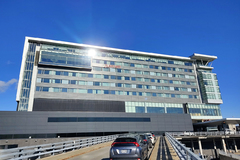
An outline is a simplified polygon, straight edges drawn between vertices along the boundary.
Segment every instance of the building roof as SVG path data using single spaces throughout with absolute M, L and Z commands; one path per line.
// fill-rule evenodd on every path
M 121 49 L 112 48 L 108 47 L 103 47 L 91 45 L 82 44 L 69 42 L 59 41 L 46 39 L 30 37 L 26 37 L 27 40 L 31 42 L 36 42 L 55 45 L 64 45 L 78 47 L 82 47 L 94 49 L 104 50 L 108 51 L 126 53 L 131 54 L 135 54 L 139 55 L 148 56 L 158 57 L 180 60 L 194 61 L 195 60 L 195 56 L 194 58 L 190 57 L 175 56 L 162 54 L 154 53 L 145 52 L 129 50 Z M 201 55 L 204 57 L 214 57 L 216 56 Z
M 210 62 L 218 58 L 216 57 L 218 56 L 213 56 L 201 54 L 195 53 L 191 56 L 190 57 L 190 58 L 198 60 L 206 61 Z
M 224 118 L 222 119 L 214 120 L 203 122 L 195 123 L 192 125 L 197 126 L 204 126 L 206 127 L 211 126 L 215 126 L 223 124 L 223 123 L 228 124 L 240 124 L 240 118 Z

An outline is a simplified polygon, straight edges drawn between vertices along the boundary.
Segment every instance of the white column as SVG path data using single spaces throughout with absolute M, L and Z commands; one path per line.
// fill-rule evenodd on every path
M 237 146 L 234 138 L 233 140 L 235 152 L 238 152 Z
M 226 146 L 224 138 L 220 138 L 222 139 L 222 146 L 225 153 L 227 153 L 226 148 Z
M 202 156 L 203 158 L 203 153 L 202 148 L 201 141 L 202 140 L 198 139 L 199 149 L 200 153 Z

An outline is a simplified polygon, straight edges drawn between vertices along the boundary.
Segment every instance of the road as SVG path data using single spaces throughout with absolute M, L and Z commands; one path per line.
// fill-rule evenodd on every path
M 110 160 L 109 157 L 110 146 L 106 146 L 108 147 L 101 148 L 97 150 L 87 153 L 83 154 L 84 155 L 79 155 L 79 156 L 67 159 L 68 160 Z M 152 150 L 151 148 L 148 153 L 149 153 L 149 157 Z

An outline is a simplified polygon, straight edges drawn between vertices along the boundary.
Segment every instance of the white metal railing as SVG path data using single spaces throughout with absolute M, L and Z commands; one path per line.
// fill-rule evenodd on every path
M 17 148 L 0 150 L 0 160 L 22 160 L 32 158 L 30 159 L 35 159 L 65 152 L 90 146 L 114 140 L 119 136 L 117 135 L 112 135 L 110 136 L 105 136 L 89 138 L 76 140 L 72 140 L 63 142 L 52 143 L 48 144 L 44 144 L 31 146 L 21 147 Z
M 229 136 L 240 135 L 240 131 L 234 131 L 236 132 L 231 131 L 233 132 L 215 131 L 217 132 L 168 132 L 170 135 L 175 136 L 225 136 L 225 135 Z
M 190 148 L 188 148 L 181 143 L 179 141 L 172 137 L 172 135 L 170 133 L 166 132 L 165 134 L 168 139 L 168 141 L 169 141 L 176 152 L 181 160 L 201 160 L 203 159 L 199 157 L 194 153 L 192 152 Z

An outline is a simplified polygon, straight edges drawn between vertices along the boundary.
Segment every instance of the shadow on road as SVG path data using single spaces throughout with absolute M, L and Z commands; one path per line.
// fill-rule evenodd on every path
M 108 158 L 102 158 L 104 159 L 100 159 L 103 160 L 111 160 Z

